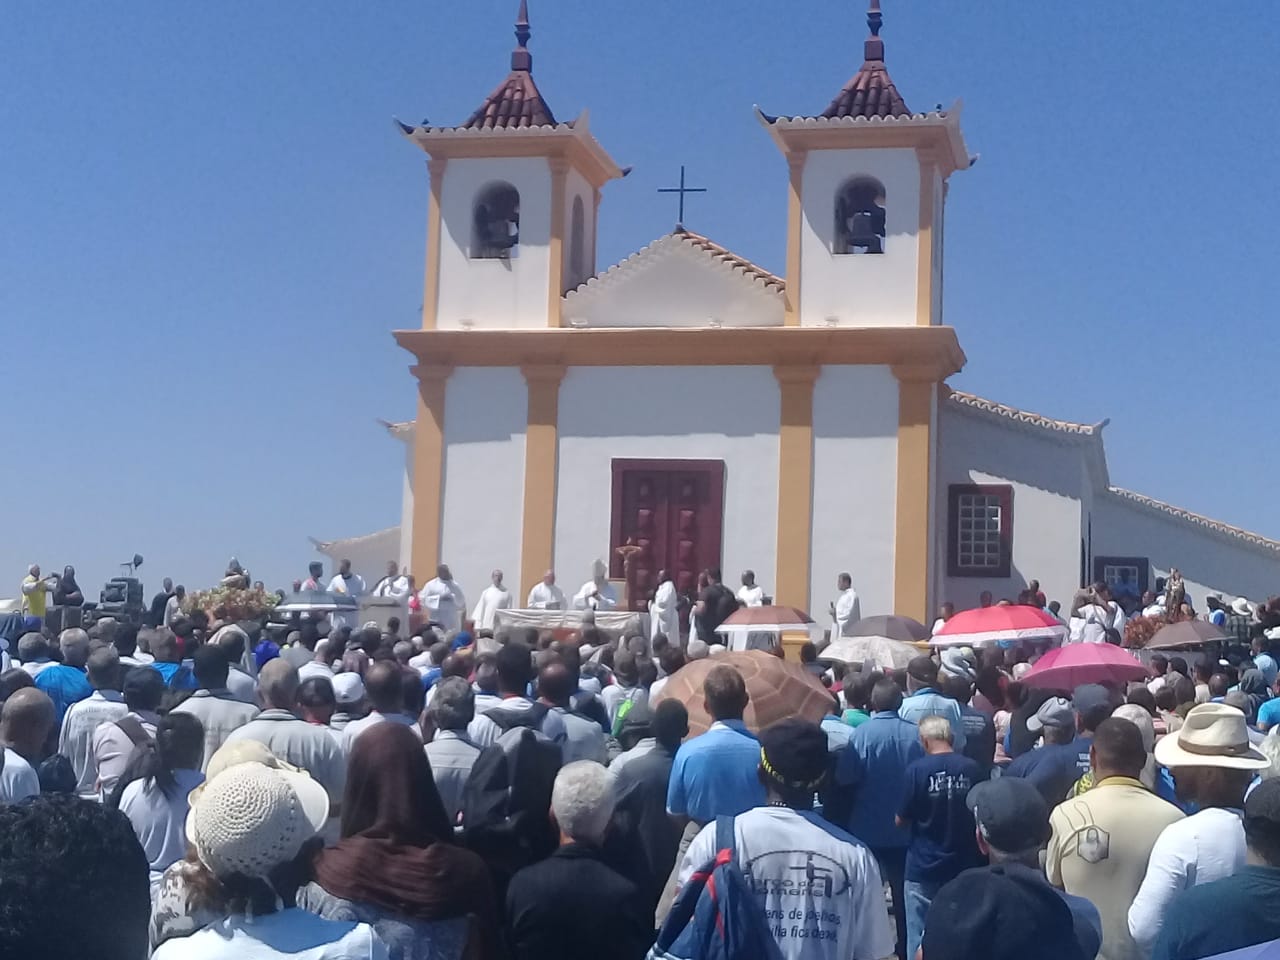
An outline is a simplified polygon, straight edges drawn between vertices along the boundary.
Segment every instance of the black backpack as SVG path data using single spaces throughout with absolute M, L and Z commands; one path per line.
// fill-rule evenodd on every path
M 462 815 L 465 845 L 487 862 L 501 891 L 517 870 L 546 858 L 557 848 L 559 838 L 549 819 L 552 786 L 562 764 L 562 748 L 537 729 L 549 711 L 545 704 L 535 704 L 526 710 L 514 711 L 497 708 L 485 714 L 505 731 L 478 755 L 463 790 Z

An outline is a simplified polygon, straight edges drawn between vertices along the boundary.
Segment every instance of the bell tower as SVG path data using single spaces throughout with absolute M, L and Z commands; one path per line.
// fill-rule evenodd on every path
M 960 106 L 917 114 L 910 111 L 888 72 L 880 33 L 883 21 L 879 0 L 871 0 L 862 67 L 818 116 L 776 117 L 756 113 L 788 161 L 789 191 L 785 324 L 789 325 L 846 327 L 935 325 L 941 323 L 942 227 L 947 180 L 953 172 L 971 165 L 959 125 Z
M 561 326 L 561 296 L 594 273 L 597 216 L 602 186 L 623 173 L 590 133 L 587 112 L 568 122 L 558 121 L 534 82 L 527 0 L 521 0 L 515 31 L 517 41 L 508 75 L 463 124 L 453 127 L 399 125 L 406 136 L 427 153 L 431 185 L 422 322 L 424 329 L 523 329 Z

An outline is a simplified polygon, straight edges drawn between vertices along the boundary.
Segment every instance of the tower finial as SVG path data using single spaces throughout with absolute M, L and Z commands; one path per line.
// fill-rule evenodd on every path
M 531 33 L 529 21 L 527 0 L 521 0 L 515 27 L 515 34 L 517 41 L 517 47 L 512 56 L 512 70 L 530 72 L 532 68 L 532 57 L 527 48 Z
M 879 36 L 883 21 L 880 4 L 880 0 L 870 0 L 869 9 L 867 15 L 867 22 L 870 34 L 864 46 L 864 59 L 870 61 L 884 61 L 884 45 Z

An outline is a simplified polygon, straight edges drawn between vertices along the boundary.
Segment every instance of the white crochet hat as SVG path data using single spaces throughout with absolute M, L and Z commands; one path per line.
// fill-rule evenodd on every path
M 306 775 L 251 762 L 228 767 L 211 780 L 195 800 L 186 819 L 186 837 L 194 846 L 200 860 L 219 878 L 238 873 L 250 877 L 265 877 L 272 869 L 294 858 L 305 842 L 322 829 L 328 817 L 329 803 L 325 789 Z

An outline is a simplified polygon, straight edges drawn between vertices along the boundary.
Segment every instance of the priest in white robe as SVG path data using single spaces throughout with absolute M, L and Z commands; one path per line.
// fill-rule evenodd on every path
M 850 573 L 841 573 L 838 578 L 839 595 L 830 608 L 834 623 L 832 633 L 833 638 L 852 636 L 852 629 L 861 618 L 859 597 L 853 588 Z
M 650 641 L 659 634 L 664 634 L 675 646 L 680 644 L 679 605 L 679 598 L 673 580 L 665 569 L 658 572 L 659 583 L 653 599 L 649 606 L 650 622 Z
M 493 630 L 497 611 L 511 608 L 513 604 L 511 593 L 503 584 L 504 575 L 502 570 L 496 568 L 491 575 L 491 585 L 483 591 L 472 613 L 471 618 L 476 629 Z
M 737 594 L 737 598 L 742 605 L 748 607 L 755 607 L 762 606 L 764 601 L 764 589 L 756 584 L 754 570 L 745 570 L 741 578 L 742 585 Z
M 428 582 L 418 594 L 421 605 L 429 620 L 438 624 L 446 631 L 455 631 L 461 629 L 463 617 L 467 608 L 465 599 L 462 589 L 452 577 L 448 564 L 440 564 L 437 569 L 437 576 Z
M 349 596 L 357 601 L 366 593 L 366 584 L 362 577 L 352 572 L 350 559 L 340 560 L 339 572 L 332 577 L 327 588 L 327 592 Z M 346 626 L 354 630 L 358 625 L 358 611 L 335 612 L 330 614 L 331 626 L 336 627 Z
M 400 600 L 406 599 L 410 592 L 410 588 L 408 578 L 399 572 L 398 564 L 394 561 L 388 561 L 387 566 L 387 573 L 375 585 L 372 591 L 372 596 Z
M 611 611 L 616 609 L 618 603 L 617 592 L 607 578 L 607 569 L 602 561 L 596 560 L 594 567 L 594 576 L 575 595 L 573 603 L 574 609 L 580 610 Z
M 547 570 L 541 581 L 532 588 L 527 598 L 526 608 L 536 610 L 566 610 L 566 600 L 563 592 L 556 584 L 556 578 L 553 570 Z

